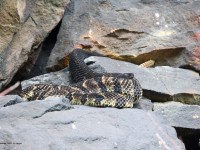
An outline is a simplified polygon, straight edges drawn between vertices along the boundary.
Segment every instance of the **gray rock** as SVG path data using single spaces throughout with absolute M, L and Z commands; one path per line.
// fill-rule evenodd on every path
M 62 110 L 71 109 L 71 107 L 68 100 L 67 99 L 63 99 L 56 97 L 51 97 L 47 100 L 40 100 L 28 102 L 21 103 L 5 107 L 1 107 L 0 110 L 0 117 L 1 119 L 10 118 L 16 119 L 17 118 L 36 118 L 40 117 L 46 113 L 49 112 L 54 111 L 58 111 Z
M 200 135 L 200 106 L 196 105 L 189 105 L 183 104 L 179 102 L 167 102 L 165 103 L 154 103 L 154 112 L 155 112 L 163 116 L 165 120 L 167 120 L 170 125 L 177 128 L 183 128 L 193 130 L 194 133 L 198 131 Z
M 143 98 L 134 105 L 134 108 L 143 109 L 148 111 L 152 111 L 153 109 L 153 102 L 152 104 L 151 100 L 148 99 L 143 97 Z
M 22 99 L 20 99 L 22 98 L 17 95 L 7 95 L 5 96 L 0 96 L 0 110 L 3 106 L 4 107 L 12 105 L 23 102 L 25 101 Z
M 193 71 L 183 69 L 164 66 L 160 67 L 150 68 L 146 68 L 142 67 L 126 62 L 119 61 L 104 57 L 99 57 L 93 56 L 88 58 L 84 61 L 89 62 L 89 61 L 93 62 L 93 68 L 98 68 L 99 65 L 101 69 L 104 68 L 104 72 L 121 73 L 134 73 L 135 77 L 138 79 L 141 84 L 141 85 L 144 90 L 144 96 L 152 100 L 157 101 L 172 101 L 170 100 L 182 102 L 189 104 L 195 104 L 200 105 L 200 79 L 199 74 Z M 95 69 L 96 72 L 98 72 L 98 69 Z
M 175 149 L 183 150 L 185 149 L 184 145 L 177 137 L 175 130 L 171 126 L 166 125 L 164 121 L 153 113 L 137 109 L 126 109 L 104 108 L 98 108 L 83 106 L 74 106 L 74 109 L 59 111 L 47 112 L 41 116 L 44 111 L 51 107 L 52 105 L 45 103 L 41 101 L 36 101 L 34 102 L 18 104 L 7 107 L 9 109 L 1 108 L 0 113 L 0 142 L 7 144 L 1 144 L 0 145 L 0 149 L 11 148 L 15 147 L 19 149 L 41 149 L 45 150 L 50 149 L 64 149 L 68 150 L 73 149 L 91 150 L 93 149 L 100 150 L 125 149 L 123 150 L 137 149 L 152 150 Z M 10 114 L 11 111 L 21 115 Z M 40 117 L 35 118 L 34 116 L 37 116 L 40 115 Z M 9 114 L 5 117 L 6 112 Z M 56 102 L 53 104 L 60 103 L 61 102 Z M 13 144 L 8 144 L 12 141 Z
M 68 70 L 68 68 L 66 68 L 60 71 L 49 73 L 43 75 L 37 76 L 27 80 L 22 81 L 21 83 L 22 89 L 24 89 L 31 85 L 36 84 L 46 84 L 63 85 L 69 85 L 71 83 L 71 79 L 70 74 Z
M 174 1 L 170 0 L 166 1 L 164 0 L 160 1 L 156 0 L 147 1 L 143 0 L 128 0 L 124 1 L 118 0 L 71 0 L 71 1 L 66 10 L 59 33 L 57 42 L 53 50 L 48 63 L 49 68 L 55 65 L 74 49 L 75 46 L 91 50 L 96 50 L 101 53 L 104 54 L 129 61 L 139 64 L 144 62 L 150 59 L 154 59 L 156 61 L 156 65 L 169 65 L 177 67 L 187 65 L 194 67 L 199 70 L 199 63 L 198 59 L 199 53 L 192 53 L 199 50 L 199 26 L 198 21 L 200 1 L 194 0 L 187 1 L 189 0 Z M 197 57 L 197 61 L 193 59 Z M 189 52 L 192 55 L 188 55 Z

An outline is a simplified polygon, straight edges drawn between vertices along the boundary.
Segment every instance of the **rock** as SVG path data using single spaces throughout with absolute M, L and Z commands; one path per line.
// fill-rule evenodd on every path
M 152 111 L 153 109 L 153 102 L 152 104 L 151 100 L 148 99 L 143 97 L 143 98 L 134 105 L 134 108 L 143 109 L 148 111 Z
M 46 84 L 63 85 L 69 85 L 70 82 L 71 84 L 72 78 L 71 80 L 70 74 L 68 70 L 68 68 L 67 68 L 65 69 L 64 69 L 60 71 L 49 73 L 43 75 L 37 76 L 35 77 L 21 82 L 22 88 L 23 89 L 24 89 L 31 85 L 36 84 L 40 84 L 44 83 Z
M 12 119 L 20 118 L 24 118 L 28 119 L 32 118 L 36 118 L 40 117 L 45 114 L 49 112 L 64 110 L 71 109 L 71 107 L 68 100 L 63 98 L 53 97 L 52 97 L 47 100 L 40 100 L 28 102 L 21 103 L 10 106 L 2 107 L 0 109 L 0 115 L 2 120 L 6 118 L 14 118 Z
M 148 149 L 152 150 L 175 149 L 183 150 L 185 149 L 184 145 L 177 137 L 175 130 L 171 126 L 166 125 L 164 121 L 153 113 L 137 109 L 126 109 L 104 108 L 98 108 L 83 106 L 76 106 L 72 109 L 60 111 L 47 112 L 41 116 L 42 111 L 38 112 L 40 106 L 42 110 L 49 108 L 48 101 L 36 101 L 34 102 L 17 104 L 0 109 L 0 143 L 15 143 L 13 144 L 0 144 L 0 149 L 4 149 L 6 148 L 13 149 L 13 147 L 20 149 L 44 149 L 42 150 L 51 149 L 81 149 L 83 150 L 94 149 L 98 150 L 103 149 L 123 149 L 127 150 L 132 149 Z M 8 115 L 11 111 L 22 115 Z M 34 118 L 34 116 L 39 116 L 41 117 Z M 55 104 L 61 103 L 57 101 Z M 6 113 L 7 117 L 4 117 Z
M 176 130 L 178 135 L 186 145 L 186 149 L 189 149 L 194 150 L 199 149 L 199 145 L 198 147 L 200 136 L 200 106 L 198 105 L 188 105 L 177 102 L 168 102 L 164 103 L 154 103 L 154 112 L 162 116 L 171 126 L 175 127 Z
M 58 37 L 58 40 L 53 50 L 48 63 L 48 68 L 52 68 L 58 64 L 65 64 L 65 61 L 64 57 L 76 47 L 79 47 L 90 50 L 95 50 L 101 53 L 115 58 L 133 62 L 139 64 L 151 59 L 155 60 L 156 65 L 168 65 L 177 67 L 190 65 L 194 67 L 199 71 L 199 61 L 191 61 L 196 55 L 195 49 L 189 47 L 193 46 L 199 49 L 199 19 L 200 11 L 199 13 L 200 2 L 195 0 L 187 1 L 163 1 L 152 0 L 149 2 L 145 0 L 136 1 L 128 0 L 124 1 L 104 0 L 85 0 L 84 2 L 80 0 L 72 0 L 66 10 Z M 187 54 L 191 52 L 191 56 Z
M 17 95 L 7 95 L 5 96 L 0 96 L 0 108 L 12 105 L 23 102 L 25 101 L 21 99 L 22 98 Z
M 190 51 L 186 54 L 186 58 L 185 56 L 187 62 L 186 64 L 181 66 L 182 68 L 186 68 L 195 70 L 200 73 L 200 64 L 199 66 L 200 62 L 200 44 L 197 46 L 195 45 L 188 47 L 188 51 Z M 200 41 L 200 33 L 198 33 L 198 41 Z
M 152 68 L 146 68 L 142 67 L 126 62 L 119 61 L 104 57 L 97 57 L 93 56 L 88 58 L 85 60 L 88 64 L 89 62 L 93 62 L 92 66 L 94 67 L 92 68 L 98 68 L 98 66 L 106 72 L 119 73 L 134 73 L 135 77 L 138 79 L 141 84 L 141 85 L 144 90 L 144 96 L 154 101 L 176 101 L 183 102 L 189 104 L 193 104 L 200 105 L 200 79 L 199 74 L 193 71 L 178 68 L 174 68 L 165 66 Z M 98 72 L 98 69 L 95 69 L 96 72 Z
M 50 32 L 59 22 L 63 16 L 65 7 L 69 2 L 69 0 L 61 0 L 54 2 L 55 1 L 37 0 L 33 1 L 29 0 L 20 0 L 16 1 L 5 0 L 0 3 L 1 7 L 0 14 L 1 18 L 0 25 L 0 35 L 1 33 L 0 42 L 0 56 L 1 54 L 0 63 L 0 89 L 9 83 L 15 74 L 24 63 L 28 60 L 29 54 L 34 52 L 34 51 L 41 43 Z
M 198 131 L 200 135 L 200 106 L 196 105 L 189 105 L 183 104 L 179 102 L 168 102 L 164 103 L 154 103 L 154 109 L 153 107 L 154 112 L 155 112 L 163 116 L 165 120 L 167 120 L 170 125 L 176 128 L 189 129 L 190 129 L 190 132 L 197 133 L 197 131 Z
M 32 54 L 29 58 L 29 60 L 31 56 L 33 58 L 37 58 L 38 59 L 34 62 L 36 63 L 30 61 L 26 62 L 26 64 L 17 72 L 15 76 L 20 77 L 25 77 L 27 79 L 33 78 L 33 77 L 41 75 L 46 73 L 51 72 L 51 70 L 47 70 L 46 67 L 47 62 L 49 58 L 49 56 L 57 40 L 57 35 L 60 28 L 61 22 L 59 22 L 59 23 L 51 32 L 45 39 L 36 51 L 40 51 L 38 57 L 37 57 L 33 55 Z

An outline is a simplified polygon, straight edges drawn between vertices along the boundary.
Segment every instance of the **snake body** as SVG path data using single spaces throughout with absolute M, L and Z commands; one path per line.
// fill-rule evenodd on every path
M 69 99 L 72 105 L 85 105 L 101 107 L 114 107 L 118 108 L 133 107 L 134 103 L 139 100 L 142 96 L 142 89 L 138 80 L 134 76 L 134 74 L 130 73 L 97 73 L 91 70 L 84 62 L 85 58 L 92 54 L 83 50 L 79 49 L 75 49 L 70 55 L 70 70 L 74 84 L 67 86 L 56 85 L 46 84 L 40 84 L 32 85 L 23 90 L 20 94 L 21 97 L 29 101 L 36 100 L 41 100 L 46 98 L 50 96 L 64 96 Z

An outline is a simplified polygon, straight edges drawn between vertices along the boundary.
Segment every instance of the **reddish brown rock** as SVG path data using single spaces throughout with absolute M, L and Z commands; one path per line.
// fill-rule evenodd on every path
M 187 58 L 187 62 L 185 66 L 183 67 L 187 68 L 191 68 L 199 72 L 200 74 L 200 45 L 198 46 L 193 46 L 191 51 L 187 53 L 187 57 L 185 58 Z
M 199 39 L 199 19 L 200 11 L 199 13 L 200 2 L 195 0 L 185 1 L 159 1 L 155 0 L 147 1 L 115 1 L 109 0 L 105 1 L 89 0 L 84 1 L 78 0 L 72 0 L 70 4 L 67 8 L 65 14 L 58 37 L 58 40 L 53 50 L 48 63 L 48 68 L 51 68 L 56 65 L 59 64 L 63 65 L 64 57 L 72 51 L 77 45 L 82 48 L 90 50 L 95 50 L 99 52 L 118 59 L 132 62 L 139 64 L 151 59 L 155 60 L 155 65 L 166 65 L 178 67 L 188 64 L 187 57 L 187 52 L 193 53 L 193 50 L 187 49 L 192 45 L 198 45 Z M 197 66 L 196 62 L 190 64 L 193 66 Z

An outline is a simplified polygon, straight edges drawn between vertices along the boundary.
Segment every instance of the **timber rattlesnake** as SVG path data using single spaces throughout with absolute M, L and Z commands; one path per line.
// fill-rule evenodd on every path
M 103 107 L 114 107 L 118 108 L 133 107 L 134 103 L 139 100 L 142 96 L 142 89 L 137 79 L 135 79 L 133 73 L 123 73 L 125 74 L 117 73 L 97 73 L 93 71 L 84 63 L 84 59 L 90 55 L 90 53 L 85 51 L 81 49 L 75 49 L 70 55 L 70 70 L 72 78 L 75 83 L 69 86 L 54 85 L 46 84 L 38 84 L 30 86 L 22 91 L 20 94 L 21 97 L 29 101 L 35 100 L 39 100 L 47 98 L 49 96 L 64 96 L 69 98 L 71 104 L 85 105 Z

